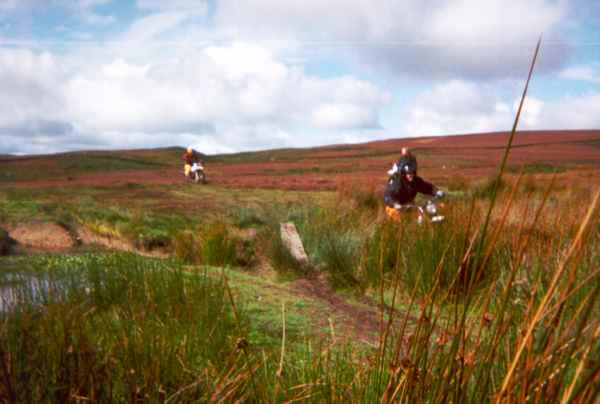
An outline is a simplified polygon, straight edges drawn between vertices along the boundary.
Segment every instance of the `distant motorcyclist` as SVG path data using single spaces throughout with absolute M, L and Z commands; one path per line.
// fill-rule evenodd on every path
M 200 153 L 199 153 L 190 146 L 187 148 L 182 157 L 185 163 L 184 168 L 185 177 L 189 177 L 194 163 L 198 164 L 203 166 L 203 162 L 202 162 Z
M 416 168 L 410 164 L 404 164 L 399 170 L 392 174 L 388 180 L 384 194 L 385 210 L 387 215 L 394 220 L 400 220 L 400 211 L 403 205 L 412 204 L 417 194 L 420 193 L 437 197 L 443 197 L 444 193 L 432 184 L 424 180 L 420 177 L 416 175 Z

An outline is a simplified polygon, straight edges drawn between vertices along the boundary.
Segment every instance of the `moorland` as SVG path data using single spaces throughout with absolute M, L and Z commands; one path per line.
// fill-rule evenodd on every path
M 406 138 L 356 144 L 204 156 L 208 184 L 194 184 L 182 178 L 181 148 L 79 152 L 30 156 L 0 156 L 0 346 L 0 400 L 7 402 L 188 402 L 192 401 L 337 402 L 467 402 L 507 401 L 534 402 L 594 402 L 600 393 L 600 131 L 517 132 L 510 150 L 506 149 L 508 133 Z M 446 191 L 443 224 L 419 223 L 410 215 L 398 223 L 385 218 L 382 197 L 388 170 L 403 146 L 409 147 L 419 159 L 419 174 Z M 296 261 L 280 237 L 280 223 L 294 222 L 309 260 L 307 265 Z M 507 165 L 498 176 L 500 161 L 508 150 Z

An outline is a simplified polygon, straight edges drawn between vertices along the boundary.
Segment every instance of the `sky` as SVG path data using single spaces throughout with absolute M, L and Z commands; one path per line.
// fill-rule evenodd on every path
M 511 129 L 537 40 L 542 35 L 542 44 L 519 129 L 600 129 L 600 2 L 593 0 L 177 0 L 0 0 L 0 154 L 33 154 L 80 150 L 191 146 L 207 154 L 359 142 L 382 139 L 502 131 Z

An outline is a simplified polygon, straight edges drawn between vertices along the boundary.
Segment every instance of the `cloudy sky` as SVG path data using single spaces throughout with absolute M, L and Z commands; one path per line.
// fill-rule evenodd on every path
M 80 149 L 132 148 L 190 144 L 208 153 L 366 141 L 387 138 L 510 130 L 536 41 L 543 32 L 543 42 L 520 129 L 600 129 L 600 1 L 585 0 L 205 0 L 0 0 L 0 153 L 44 153 Z

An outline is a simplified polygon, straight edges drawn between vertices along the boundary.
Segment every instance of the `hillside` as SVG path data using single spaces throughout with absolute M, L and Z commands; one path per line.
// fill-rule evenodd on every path
M 334 189 L 341 183 L 352 182 L 370 183 L 384 179 L 386 170 L 397 157 L 401 147 L 409 146 L 418 157 L 422 175 L 442 183 L 451 175 L 474 179 L 491 175 L 499 164 L 509 133 L 487 133 L 482 134 L 396 139 L 349 145 L 337 145 L 299 149 L 283 149 L 207 156 L 207 170 L 211 183 L 229 187 L 295 189 L 299 190 Z M 0 183 L 23 187 L 102 185 L 133 183 L 173 184 L 181 182 L 180 159 L 183 149 L 174 147 L 161 149 L 79 152 L 37 156 L 5 157 L 1 159 Z M 600 168 L 600 130 L 577 131 L 519 132 L 515 139 L 509 162 L 512 171 L 523 168 L 530 173 L 547 173 L 577 170 L 578 176 L 595 179 L 600 177 L 597 172 Z

